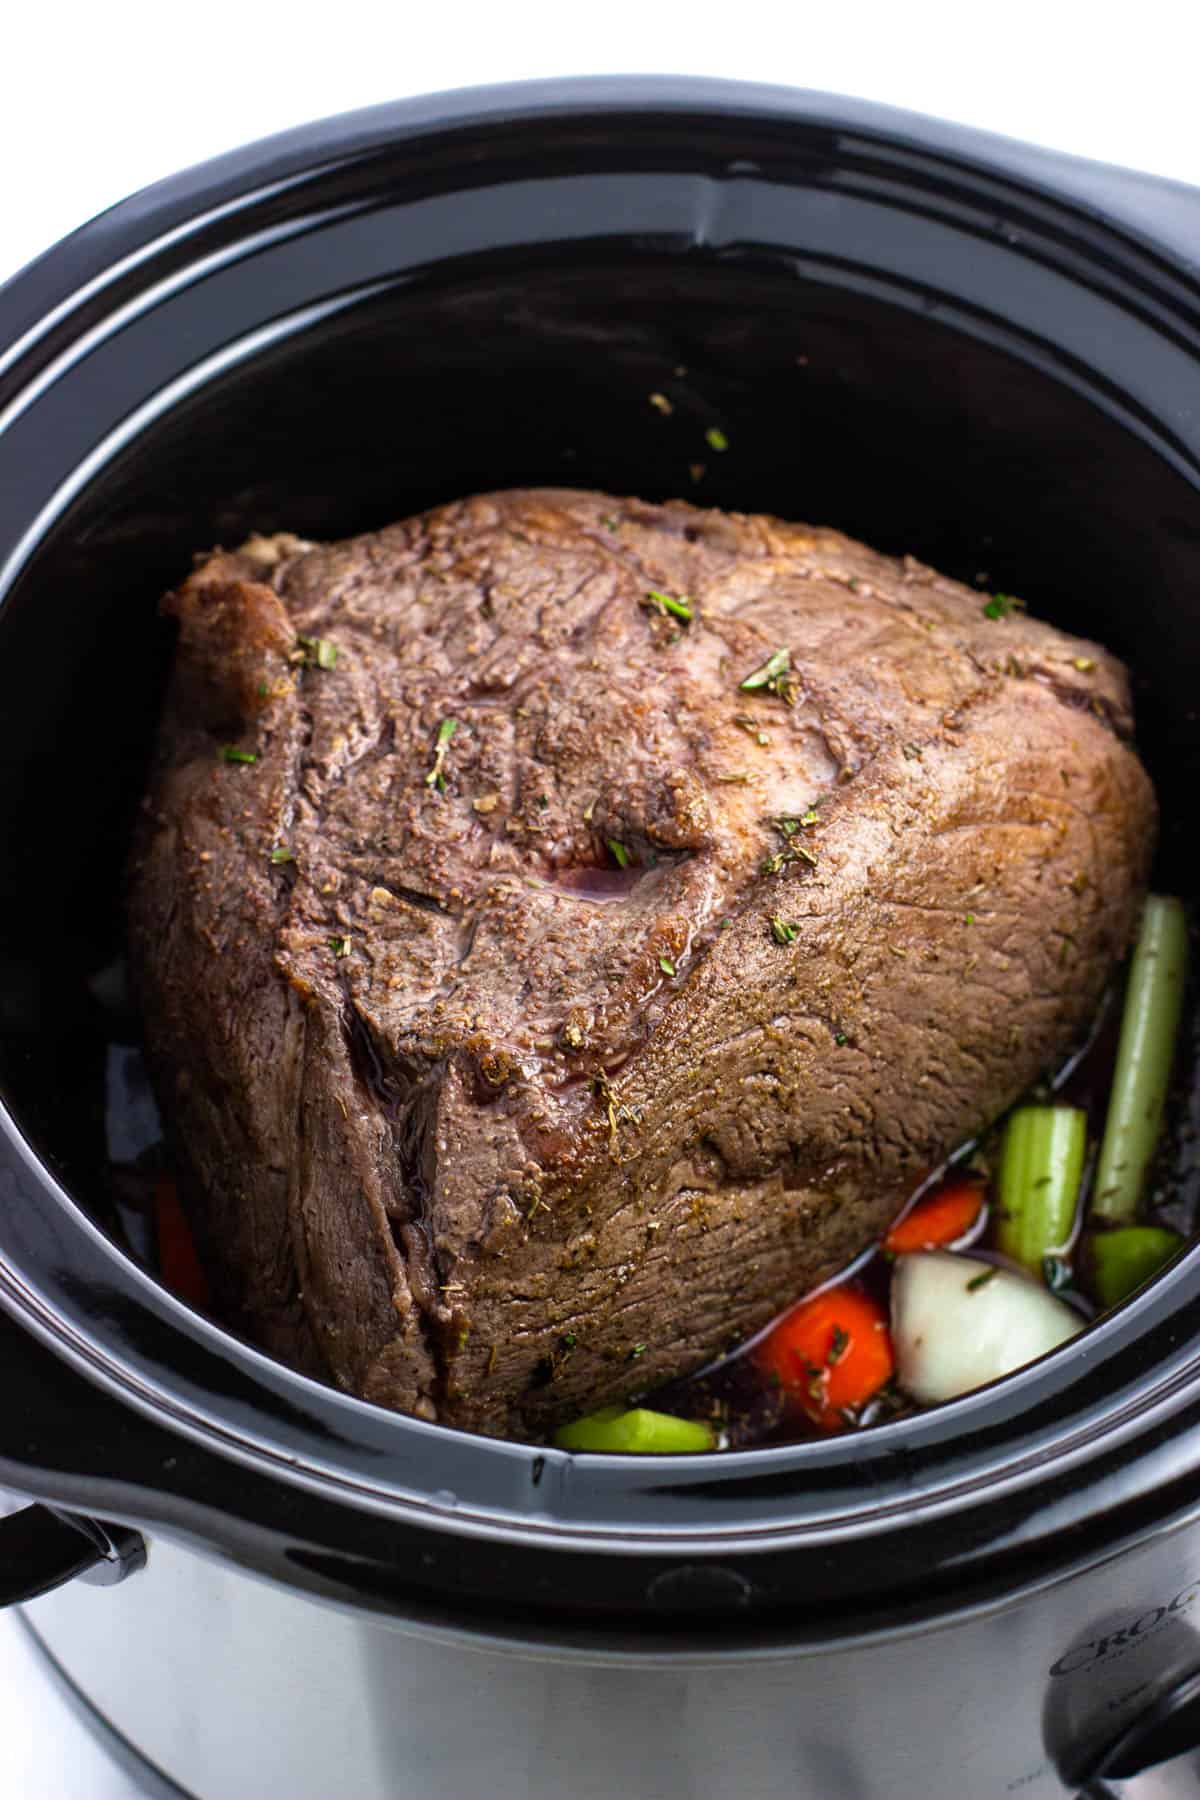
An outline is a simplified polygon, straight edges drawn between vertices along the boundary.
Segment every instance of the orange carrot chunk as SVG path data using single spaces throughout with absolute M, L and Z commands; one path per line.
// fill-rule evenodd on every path
M 178 1197 L 174 1181 L 165 1175 L 157 1180 L 155 1188 L 155 1218 L 160 1280 L 180 1298 L 201 1310 L 211 1305 L 209 1284 L 199 1259 L 190 1228 Z
M 984 1203 L 984 1183 L 973 1176 L 952 1176 L 924 1197 L 890 1228 L 883 1241 L 883 1248 L 889 1253 L 897 1255 L 947 1247 L 961 1240 L 976 1223 Z
M 846 1411 L 861 1407 L 884 1386 L 894 1373 L 894 1355 L 885 1309 L 854 1285 L 825 1289 L 790 1310 L 752 1353 L 760 1370 L 778 1384 L 815 1424 L 826 1430 L 840 1430 L 847 1424 Z

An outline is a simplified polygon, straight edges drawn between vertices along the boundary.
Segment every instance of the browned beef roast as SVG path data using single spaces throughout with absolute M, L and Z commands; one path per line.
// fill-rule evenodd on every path
M 1132 751 L 1125 675 L 1109 655 L 1021 614 L 990 618 L 981 597 L 913 561 L 885 558 L 829 530 L 576 491 L 485 495 L 331 547 L 278 536 L 209 557 L 168 601 L 181 637 L 132 891 L 132 944 L 151 1055 L 197 1226 L 245 1326 L 266 1345 L 379 1403 L 493 1433 L 534 1434 L 583 1407 L 625 1397 L 722 1351 L 877 1235 L 918 1175 L 1003 1110 L 1081 1031 L 1128 939 L 1154 829 L 1154 796 Z M 687 597 L 688 622 L 654 596 Z

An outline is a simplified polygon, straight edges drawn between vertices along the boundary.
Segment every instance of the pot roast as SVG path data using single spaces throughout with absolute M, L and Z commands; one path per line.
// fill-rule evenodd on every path
M 920 1178 L 1018 1098 L 1083 1033 L 1133 929 L 1154 835 L 1154 795 L 1133 750 L 1126 676 L 1112 656 L 914 562 L 881 556 L 830 529 L 548 489 L 477 497 L 336 545 L 276 535 L 208 556 L 165 604 L 179 624 L 178 650 L 133 872 L 130 944 L 149 1051 L 187 1206 L 229 1320 L 290 1361 L 383 1405 L 487 1433 L 538 1438 L 566 1416 L 649 1389 L 727 1350 L 874 1240 Z

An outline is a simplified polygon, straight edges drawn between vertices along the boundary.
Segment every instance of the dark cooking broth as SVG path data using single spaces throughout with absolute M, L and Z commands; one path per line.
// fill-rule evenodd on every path
M 142 1052 L 138 1022 L 127 998 L 123 965 L 113 962 L 90 981 L 94 1017 L 103 1022 L 104 1134 L 107 1155 L 109 1227 L 125 1249 L 193 1305 L 208 1306 L 207 1288 L 174 1195 L 169 1159 Z M 790 1442 L 825 1435 L 832 1421 L 815 1422 L 762 1363 L 762 1347 L 778 1324 L 777 1320 L 713 1365 L 650 1392 L 629 1391 L 628 1402 L 712 1423 L 721 1449 Z M 1086 1041 L 1024 1099 L 1072 1106 L 1086 1113 L 1089 1148 L 1071 1242 L 1050 1272 L 1053 1292 L 1087 1320 L 1098 1311 L 1085 1256 L 1077 1255 L 1094 1169 L 1096 1143 L 1103 1128 L 1120 1032 L 1123 982 L 1116 982 L 1106 996 Z M 1142 1219 L 1192 1237 L 1200 1210 L 1200 1021 L 1193 974 L 1189 986 L 1162 1138 L 1143 1204 Z M 996 1210 L 994 1184 L 1000 1134 L 998 1125 L 976 1142 L 960 1147 L 947 1166 L 921 1181 L 899 1216 L 903 1217 L 919 1202 L 965 1176 L 979 1182 L 982 1202 L 977 1216 L 952 1247 L 1001 1266 L 1006 1262 L 995 1247 Z M 885 1316 L 888 1310 L 894 1258 L 877 1243 L 826 1285 L 832 1289 L 848 1283 Z M 833 1429 L 863 1429 L 918 1408 L 890 1381 L 864 1405 L 838 1414 Z M 780 1320 L 805 1296 L 781 1295 Z

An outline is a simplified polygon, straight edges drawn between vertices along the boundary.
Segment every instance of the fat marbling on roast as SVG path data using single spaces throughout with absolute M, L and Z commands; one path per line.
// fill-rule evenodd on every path
M 152 1064 L 189 1209 L 230 1319 L 282 1356 L 378 1403 L 488 1433 L 536 1436 L 577 1411 L 646 1389 L 723 1351 L 868 1245 L 922 1174 L 1011 1103 L 1083 1030 L 1132 930 L 1154 836 L 1154 795 L 1133 750 L 1126 676 L 1107 652 L 987 599 L 913 561 L 883 557 L 831 530 L 583 492 L 544 490 L 486 494 L 332 546 L 277 535 L 208 556 L 165 604 L 180 626 L 178 649 L 133 871 L 130 942 Z

